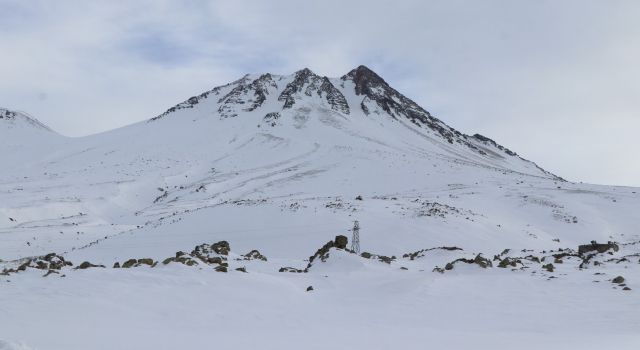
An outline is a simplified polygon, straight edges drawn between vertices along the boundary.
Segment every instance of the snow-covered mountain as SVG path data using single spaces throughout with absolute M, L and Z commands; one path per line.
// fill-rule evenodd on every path
M 448 344 L 453 338 L 491 344 L 494 339 L 483 334 L 502 330 L 506 346 L 527 338 L 532 346 L 544 345 L 532 330 L 548 329 L 550 342 L 574 341 L 575 334 L 591 346 L 615 329 L 625 341 L 636 342 L 640 318 L 631 312 L 638 298 L 620 300 L 623 287 L 636 287 L 640 243 L 637 217 L 640 201 L 636 188 L 588 185 L 568 182 L 483 135 L 466 135 L 443 122 L 394 89 L 369 68 L 361 66 L 338 78 L 323 77 L 306 68 L 290 75 L 252 74 L 184 101 L 148 121 L 80 139 L 61 136 L 27 115 L 0 109 L 0 165 L 0 257 L 8 282 L 1 286 L 12 298 L 12 307 L 0 310 L 0 338 L 44 348 L 90 348 L 106 329 L 124 335 L 105 342 L 104 348 L 168 348 L 174 345 L 201 346 L 206 344 L 202 325 L 222 316 L 229 324 L 218 325 L 219 332 L 234 335 L 221 344 L 245 347 L 267 343 L 267 347 L 314 347 L 327 329 L 335 332 L 336 339 L 353 347 L 388 348 L 385 335 Z M 60 339 L 65 330 L 35 316 L 44 310 L 82 316 L 70 322 L 83 336 Z M 350 238 L 354 220 L 359 220 L 362 256 L 336 244 L 323 245 L 339 234 Z M 372 337 L 363 343 L 353 343 L 346 328 L 357 319 Z M 593 312 L 616 311 L 625 324 L 592 323 Z M 50 265 L 59 255 L 77 266 L 84 261 L 108 267 L 76 271 L 64 264 Z M 578 246 L 594 240 L 605 244 L 602 254 L 578 253 Z M 269 335 L 282 327 L 293 329 L 289 342 Z M 196 322 L 170 328 L 166 324 L 187 314 Z M 241 336 L 240 330 L 248 327 L 262 343 Z M 568 300 L 591 309 L 562 309 Z M 608 282 L 620 273 L 627 277 L 626 284 Z M 132 269 L 111 269 L 135 258 Z M 298 311 L 282 314 L 290 301 Z M 149 342 L 122 343 L 133 336 Z M 148 330 L 135 327 L 138 322 L 153 324 Z M 55 271 L 43 280 L 41 268 Z M 612 301 L 594 306 L 594 297 Z M 502 312 L 498 305 L 513 309 L 512 313 Z M 313 329 L 299 328 L 303 319 Z M 386 317 L 392 324 L 372 322 Z M 459 329 L 445 325 L 456 320 Z
M 37 120 L 23 112 L 0 108 L 0 146 L 4 149 L 21 149 L 25 147 L 39 147 L 49 145 L 56 140 L 64 138 L 53 131 L 48 127 Z
M 2 154 L 0 158 L 4 169 L 10 168 L 18 164 L 30 163 L 42 156 L 51 151 L 51 148 L 63 142 L 65 138 L 53 131 L 48 127 L 37 120 L 23 112 L 16 111 L 0 108 L 0 147 Z

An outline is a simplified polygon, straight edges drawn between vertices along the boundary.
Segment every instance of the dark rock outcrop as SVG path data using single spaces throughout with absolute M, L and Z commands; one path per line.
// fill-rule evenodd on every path
M 610 241 L 605 244 L 598 243 L 595 241 L 591 241 L 591 243 L 586 245 L 580 245 L 578 248 L 578 254 L 583 255 L 587 253 L 592 252 L 603 253 L 611 249 L 616 253 L 619 249 L 618 244 Z
M 91 263 L 87 261 L 85 261 L 76 267 L 75 268 L 76 270 L 80 269 L 95 268 L 97 267 L 104 268 L 106 267 L 103 265 L 96 265 Z
M 257 250 L 253 250 L 243 255 L 245 261 L 246 260 L 258 260 L 267 261 L 267 257 L 263 255 Z
M 346 249 L 348 243 L 348 239 L 346 236 L 342 235 L 337 235 L 335 238 L 334 242 L 334 246 L 337 248 L 342 249 Z

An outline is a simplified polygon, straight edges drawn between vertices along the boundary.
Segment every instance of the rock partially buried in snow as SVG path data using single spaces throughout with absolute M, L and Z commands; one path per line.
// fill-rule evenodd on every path
M 99 265 L 93 264 L 87 261 L 85 261 L 79 265 L 74 269 L 76 270 L 80 269 L 97 268 L 95 267 L 105 268 L 105 266 L 103 265 Z
M 603 253 L 610 249 L 612 249 L 616 253 L 619 249 L 619 245 L 614 242 L 609 241 L 605 244 L 597 243 L 596 241 L 592 241 L 589 245 L 580 245 L 578 248 L 578 253 L 581 255 L 585 254 L 589 252 L 594 252 Z
M 450 262 L 446 263 L 444 269 L 437 266 L 432 270 L 435 272 L 444 273 L 445 271 L 449 271 L 454 269 L 455 264 L 462 262 L 468 264 L 475 264 L 479 266 L 484 269 L 493 266 L 491 261 L 480 254 L 478 254 L 474 259 L 460 258 Z
M 620 276 L 618 276 L 613 279 L 612 278 L 612 283 L 619 284 L 624 283 L 625 280 L 624 277 Z
M 49 253 L 49 254 L 33 258 L 28 258 L 23 261 L 18 267 L 14 268 L 4 268 L 0 274 L 7 276 L 13 273 L 24 271 L 28 268 L 43 270 L 54 270 L 58 271 L 67 266 L 74 266 L 70 261 L 65 260 L 65 258 L 55 253 Z
M 151 267 L 154 267 L 158 264 L 153 259 L 149 258 L 143 258 L 139 259 L 130 259 L 126 261 L 121 265 L 121 268 L 125 268 L 138 267 L 142 265 L 147 265 Z M 116 264 L 114 264 L 114 268 L 118 268 L 115 266 L 120 266 L 117 262 Z
M 246 260 L 258 260 L 267 261 L 267 257 L 261 254 L 258 250 L 255 249 L 243 255 L 245 261 Z
M 542 266 L 542 268 L 548 271 L 549 272 L 554 272 L 554 265 L 552 263 L 548 263 L 548 264 Z

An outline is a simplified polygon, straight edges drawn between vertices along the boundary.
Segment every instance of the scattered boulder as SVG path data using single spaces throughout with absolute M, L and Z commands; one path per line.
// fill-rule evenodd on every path
M 202 244 L 197 246 L 188 254 L 182 251 L 176 252 L 174 257 L 170 257 L 163 260 L 162 263 L 166 265 L 172 262 L 182 263 L 183 264 L 189 266 L 199 265 L 199 262 L 209 265 L 219 265 L 215 267 L 216 271 L 227 272 L 228 265 L 227 262 L 227 256 L 230 251 L 230 244 L 226 241 L 220 241 L 213 244 Z M 258 259 L 266 261 L 266 258 L 256 250 L 252 250 L 252 251 L 244 255 L 244 260 Z M 149 259 L 141 262 L 147 264 L 151 262 L 154 267 L 157 263 Z
M 119 262 L 115 262 L 113 266 L 113 268 L 120 268 L 120 263 Z
M 444 270 L 440 268 L 436 267 L 433 271 L 441 272 L 448 271 L 453 269 L 455 264 L 461 262 L 468 264 L 476 264 L 483 268 L 492 267 L 492 263 L 489 259 L 485 258 L 480 254 L 479 254 L 473 259 L 459 258 L 453 261 L 446 264 Z
M 144 265 L 152 266 L 152 267 L 156 265 L 156 263 L 153 259 L 149 258 L 141 258 L 143 259 L 138 259 L 137 266 Z
M 130 259 L 126 261 L 121 265 L 117 262 L 114 264 L 114 268 L 125 268 L 138 267 L 142 265 L 147 265 L 151 267 L 155 267 L 157 264 L 157 262 L 150 258 L 143 258 L 139 259 Z
M 483 268 L 492 267 L 492 262 L 488 259 L 483 257 L 481 256 L 483 255 L 479 254 L 474 258 L 473 262 Z
M 230 250 L 230 246 L 228 242 L 226 241 L 219 241 L 211 246 L 211 247 L 216 253 L 224 255 L 228 255 L 228 254 Z
M 440 247 L 428 248 L 427 248 L 416 251 L 411 253 L 407 253 L 403 254 L 403 258 L 409 258 L 410 260 L 414 260 L 415 258 L 419 258 L 424 257 L 425 253 L 429 251 L 438 250 L 448 250 L 446 251 L 464 250 L 461 248 L 453 246 L 451 247 L 445 246 Z
M 134 267 L 137 263 L 137 259 L 129 259 L 122 264 L 122 268 L 129 268 Z
M 190 266 L 198 265 L 198 262 L 190 257 L 191 256 L 180 255 L 179 256 L 167 258 L 163 260 L 162 264 L 166 265 L 172 262 L 176 262 L 181 263 L 185 265 Z
M 306 289 L 307 292 L 312 291 L 314 290 L 313 286 L 308 286 Z
M 246 267 L 240 267 L 235 269 L 237 271 L 239 271 L 245 273 L 247 273 Z
M 15 273 L 24 271 L 28 268 L 43 270 L 60 270 L 66 266 L 74 266 L 70 261 L 66 261 L 62 256 L 55 253 L 50 253 L 46 255 L 24 259 L 18 267 L 14 268 L 4 268 L 0 274 L 8 276 L 12 273 Z
M 334 246 L 337 248 L 342 249 L 346 249 L 348 243 L 348 239 L 346 236 L 342 235 L 337 235 L 335 238 L 334 242 Z
M 203 259 L 206 263 L 211 264 L 218 264 L 218 265 L 222 264 L 226 264 L 224 260 L 220 257 L 209 257 Z
M 505 257 L 505 258 L 499 261 L 498 266 L 500 268 L 506 268 L 510 266 L 511 267 L 517 267 L 517 264 L 519 264 L 523 265 L 521 260 L 519 259 L 509 257 Z
M 612 283 L 619 284 L 624 283 L 625 280 L 624 277 L 620 276 L 618 276 L 613 279 L 612 278 Z
M 87 261 L 85 261 L 79 265 L 75 268 L 76 270 L 81 269 L 93 268 L 98 267 L 105 268 L 105 266 L 103 265 L 96 265 L 91 263 Z
M 377 257 L 379 261 L 389 264 L 397 258 L 394 256 L 390 257 L 381 255 L 378 255 Z
M 615 252 L 619 251 L 619 247 L 617 243 L 610 241 L 605 244 L 600 244 L 595 241 L 591 241 L 591 243 L 586 245 L 580 245 L 578 248 L 578 254 L 582 255 L 594 251 L 598 253 L 603 253 L 611 249 Z
M 549 272 L 554 272 L 554 265 L 552 263 L 548 263 L 548 264 L 542 266 L 542 268 L 548 271 Z
M 307 271 L 291 267 L 283 267 L 279 269 L 279 272 L 284 272 L 299 273 L 303 273 L 307 272 Z
M 376 259 L 382 262 L 389 264 L 397 259 L 395 255 L 390 257 L 382 255 L 373 254 L 368 252 L 363 252 L 359 255 L 363 258 L 370 259 Z
M 246 260 L 258 260 L 267 261 L 267 257 L 263 255 L 257 250 L 253 250 L 243 255 L 245 261 Z

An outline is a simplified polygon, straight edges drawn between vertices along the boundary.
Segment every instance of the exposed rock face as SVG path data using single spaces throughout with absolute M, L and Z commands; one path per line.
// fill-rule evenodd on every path
M 506 153 L 511 156 L 517 156 L 517 154 L 506 148 L 498 144 L 493 140 L 489 138 L 479 134 L 476 134 L 472 137 L 484 143 L 489 144 L 499 149 L 504 151 Z
M 217 96 L 220 95 L 220 91 L 224 88 L 231 86 L 242 84 L 250 81 L 249 76 L 245 75 L 244 77 L 233 82 L 225 85 L 216 87 L 197 96 L 193 96 L 187 100 L 172 107 L 162 114 L 150 119 L 148 122 L 155 121 L 182 109 L 187 109 L 194 108 L 194 106 L 206 99 L 211 95 Z
M 273 79 L 272 75 L 268 73 L 262 75 L 258 78 L 250 82 L 248 79 L 242 81 L 228 93 L 217 101 L 221 104 L 218 110 L 220 114 L 221 118 L 233 117 L 237 116 L 240 111 L 253 111 L 260 107 L 266 100 L 269 93 L 269 87 L 277 88 L 277 84 Z
M 294 80 L 287 85 L 278 98 L 278 101 L 284 101 L 283 109 L 292 108 L 295 103 L 296 98 L 302 93 L 310 98 L 315 93 L 319 96 L 325 98 L 331 109 L 345 114 L 349 114 L 349 106 L 344 96 L 331 82 L 327 77 L 320 77 L 307 68 L 306 68 L 295 73 Z
M 451 143 L 456 142 L 463 143 L 472 146 L 464 140 L 463 135 L 455 129 L 451 128 L 436 118 L 432 117 L 430 113 L 391 87 L 379 76 L 374 72 L 365 66 L 361 65 L 341 78 L 344 81 L 351 80 L 355 85 L 355 93 L 364 97 L 361 107 L 366 114 L 371 113 L 371 103 L 373 103 L 396 119 L 405 118 L 419 127 L 425 126 L 435 131 Z
M 318 90 L 318 95 L 322 96 L 323 92 L 326 96 L 325 97 L 327 101 L 333 110 L 346 114 L 350 114 L 350 109 L 347 101 L 343 94 L 333 85 L 327 77 L 322 77 L 322 83 Z

